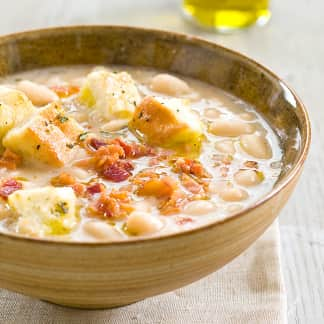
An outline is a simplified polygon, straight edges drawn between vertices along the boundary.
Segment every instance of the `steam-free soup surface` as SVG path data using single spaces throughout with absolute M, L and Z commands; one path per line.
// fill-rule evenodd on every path
M 96 67 L 92 66 L 69 66 L 30 71 L 3 78 L 0 83 L 0 136 L 1 146 L 0 171 L 0 231 L 17 233 L 26 236 L 79 241 L 112 241 L 167 234 L 191 229 L 210 222 L 220 220 L 251 205 L 270 191 L 279 177 L 282 155 L 277 137 L 265 120 L 249 105 L 216 88 L 201 82 L 152 70 L 119 66 Z

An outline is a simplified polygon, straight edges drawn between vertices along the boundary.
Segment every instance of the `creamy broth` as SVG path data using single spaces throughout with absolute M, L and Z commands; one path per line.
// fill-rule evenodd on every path
M 282 154 L 277 136 L 266 121 L 248 104 L 212 86 L 192 79 L 162 74 L 154 70 L 121 66 L 98 67 L 90 66 L 68 66 L 29 71 L 2 78 L 0 83 L 4 88 L 22 91 L 33 103 L 33 118 L 43 109 L 58 102 L 63 110 L 51 124 L 75 121 L 80 131 L 73 140 L 68 136 L 67 147 L 73 151 L 73 157 L 54 165 L 43 154 L 38 162 L 38 144 L 34 156 L 25 155 L 25 147 L 16 150 L 11 129 L 3 137 L 3 151 L 15 153 L 17 161 L 17 166 L 0 168 L 1 186 L 13 191 L 8 195 L 6 190 L 2 193 L 0 217 L 1 231 L 18 233 L 27 236 L 78 241 L 111 241 L 173 233 L 194 228 L 204 224 L 222 219 L 253 204 L 271 190 L 280 175 Z M 158 140 L 141 123 L 154 123 L 162 118 L 164 114 L 179 124 L 168 122 L 165 129 L 174 126 L 175 133 L 180 123 L 188 128 L 181 139 L 180 134 L 175 134 L 177 144 L 172 144 L 173 138 L 167 143 L 155 144 Z M 47 188 L 47 192 L 33 193 L 25 199 L 36 205 L 42 205 L 40 195 L 48 199 L 56 208 L 49 207 L 44 203 L 44 214 L 48 207 L 55 215 L 49 220 L 33 206 L 28 207 L 31 215 L 22 207 L 21 198 L 17 193 L 38 188 Z M 54 200 L 51 187 L 69 190 L 56 193 L 60 195 L 74 195 L 75 211 L 69 202 Z M 120 112 L 108 113 L 99 108 L 114 110 L 119 101 L 108 104 L 104 100 L 125 95 L 129 95 L 120 107 Z M 145 109 L 153 106 L 161 110 L 153 120 L 140 120 Z M 112 81 L 101 88 L 102 81 L 90 79 L 89 74 L 103 71 L 105 83 L 109 74 Z M 115 152 L 107 151 L 98 158 L 99 150 L 104 151 L 108 146 L 112 149 L 123 148 L 117 161 L 109 162 Z M 116 81 L 121 82 L 122 89 L 101 97 L 101 92 L 105 93 L 107 85 L 116 86 Z M 127 72 L 135 86 L 128 86 L 129 79 L 115 80 L 121 72 Z M 170 105 L 184 104 L 179 112 L 168 110 Z M 186 120 L 180 116 L 181 109 L 191 111 Z M 12 128 L 22 127 L 31 118 L 26 118 Z M 47 149 L 47 143 L 41 142 L 39 150 Z M 126 150 L 142 151 L 135 154 Z M 1 160 L 7 161 L 5 152 Z M 26 145 L 30 145 L 28 135 Z

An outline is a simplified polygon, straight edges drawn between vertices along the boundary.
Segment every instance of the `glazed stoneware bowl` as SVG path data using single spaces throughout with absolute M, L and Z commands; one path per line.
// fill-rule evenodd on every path
M 212 43 L 194 37 L 162 31 L 126 27 L 98 26 L 77 26 L 33 31 L 0 37 L 0 76 L 31 69 L 52 66 L 78 64 L 120 64 L 160 69 L 195 78 L 216 86 L 252 104 L 272 126 L 279 137 L 284 154 L 282 174 L 271 192 L 252 206 L 223 220 L 190 231 L 159 237 L 112 243 L 88 243 L 52 241 L 19 237 L 13 234 L 0 234 L 0 286 L 14 291 L 58 304 L 82 308 L 105 308 L 129 304 L 145 298 L 173 290 L 193 282 L 222 267 L 249 247 L 267 228 L 274 220 L 288 199 L 297 182 L 305 160 L 310 142 L 310 126 L 308 116 L 302 103 L 286 84 L 270 71 L 247 57 Z

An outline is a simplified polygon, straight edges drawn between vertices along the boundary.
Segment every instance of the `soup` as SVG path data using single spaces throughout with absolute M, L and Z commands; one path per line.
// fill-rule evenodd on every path
M 148 69 L 119 66 L 96 67 L 92 66 L 70 66 L 28 71 L 0 79 L 0 133 L 1 147 L 0 170 L 0 228 L 2 232 L 13 232 L 24 236 L 76 241 L 113 241 L 168 234 L 188 230 L 210 222 L 221 220 L 251 205 L 271 190 L 280 174 L 282 153 L 277 136 L 264 119 L 248 104 L 208 84 Z

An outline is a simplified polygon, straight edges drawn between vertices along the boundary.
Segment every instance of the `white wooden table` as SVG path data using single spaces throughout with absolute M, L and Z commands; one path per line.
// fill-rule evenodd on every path
M 280 216 L 283 264 L 288 297 L 288 315 L 289 323 L 324 323 L 324 124 L 324 0 L 273 0 L 273 18 L 265 28 L 254 28 L 231 35 L 219 35 L 204 33 L 195 29 L 184 22 L 179 14 L 179 0 L 109 0 L 80 0 L 76 1 L 56 0 L 49 1 L 33 0 L 12 0 L 10 1 L 0 1 L 0 34 L 40 27 L 73 24 L 123 24 L 162 28 L 196 34 L 218 42 L 226 46 L 243 52 L 271 68 L 295 88 L 309 109 L 313 128 L 313 141 L 309 159 L 299 185 L 292 198 Z

